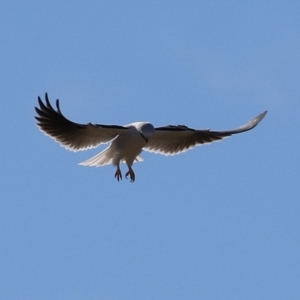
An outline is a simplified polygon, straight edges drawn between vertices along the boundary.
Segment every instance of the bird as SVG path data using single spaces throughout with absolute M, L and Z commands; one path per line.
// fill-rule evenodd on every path
M 248 131 L 256 127 L 261 120 L 265 117 L 268 111 L 265 111 L 244 125 L 236 129 L 223 131 L 213 131 L 209 129 L 196 129 L 190 128 L 184 125 L 169 125 L 161 127 L 154 127 L 150 122 L 135 122 L 124 126 L 116 125 L 92 124 L 93 123 L 82 124 L 76 123 L 66 118 L 62 113 L 60 108 L 59 99 L 56 100 L 56 110 L 51 106 L 47 93 L 45 93 L 45 102 L 38 96 L 39 107 L 35 107 L 37 125 L 42 132 L 52 138 L 62 146 L 67 149 L 75 152 L 94 148 L 102 144 L 111 143 L 108 147 L 98 154 L 80 163 L 79 165 L 86 166 L 93 166 L 98 167 L 111 164 L 117 168 L 114 176 L 118 181 L 122 180 L 122 173 L 120 167 L 120 163 L 126 163 L 128 168 L 124 178 L 129 178 L 131 182 L 135 182 L 136 177 L 132 167 L 133 163 L 144 161 L 140 155 L 143 150 L 168 156 L 182 153 L 191 149 L 197 146 L 221 140 L 232 135 Z

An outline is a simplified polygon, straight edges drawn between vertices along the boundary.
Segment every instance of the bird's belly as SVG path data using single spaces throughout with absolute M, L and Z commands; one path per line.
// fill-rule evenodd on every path
M 112 142 L 111 147 L 113 147 L 116 153 L 116 155 L 115 159 L 116 163 L 119 161 L 125 160 L 127 164 L 132 164 L 137 156 L 141 153 L 142 149 L 146 144 L 146 143 L 142 136 L 137 132 L 131 133 L 133 132 L 129 132 L 121 135 Z

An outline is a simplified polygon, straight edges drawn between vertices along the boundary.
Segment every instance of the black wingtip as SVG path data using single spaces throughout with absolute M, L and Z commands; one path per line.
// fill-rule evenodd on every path
M 57 99 L 56 102 L 56 106 L 59 113 L 61 114 L 60 106 L 59 103 L 59 99 Z
M 265 117 L 268 111 L 267 110 L 257 116 L 253 121 L 257 124 L 256 125 Z
M 246 124 L 240 127 L 236 130 L 233 131 L 232 134 L 244 132 L 252 129 L 256 127 L 262 120 L 266 115 L 267 114 L 267 110 L 257 116 Z
M 263 117 L 264 118 L 268 111 L 269 110 L 265 110 L 264 112 L 260 114 L 262 120 Z
M 46 110 L 48 108 L 46 106 L 40 97 L 39 95 L 38 97 L 38 101 L 40 108 L 38 109 L 42 110 Z
M 51 105 L 48 97 L 48 93 L 45 93 L 45 99 L 47 106 L 48 107 L 53 110 L 53 109 Z

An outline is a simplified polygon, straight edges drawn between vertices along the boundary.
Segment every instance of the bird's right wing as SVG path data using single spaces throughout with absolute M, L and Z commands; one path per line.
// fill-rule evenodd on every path
M 120 134 L 129 129 L 125 127 L 116 125 L 86 124 L 79 124 L 71 121 L 64 117 L 60 110 L 59 104 L 59 100 L 56 101 L 57 110 L 54 110 L 49 101 L 47 93 L 45 95 L 46 104 L 44 104 L 40 97 L 38 97 L 39 107 L 34 107 L 38 115 L 34 118 L 38 121 L 37 125 L 45 134 L 50 136 L 68 150 L 77 151 L 93 148 L 103 143 L 107 143 L 112 140 Z
M 183 125 L 176 126 L 172 125 L 156 128 L 155 127 L 155 132 L 146 145 L 143 149 L 146 151 L 157 153 L 165 155 L 173 155 L 181 153 L 193 148 L 196 146 L 221 140 L 226 137 L 236 134 L 251 130 L 265 117 L 267 111 L 265 111 L 252 120 L 246 124 L 238 128 L 233 130 L 219 131 L 212 131 L 209 129 L 203 130 L 199 130 L 193 129 Z

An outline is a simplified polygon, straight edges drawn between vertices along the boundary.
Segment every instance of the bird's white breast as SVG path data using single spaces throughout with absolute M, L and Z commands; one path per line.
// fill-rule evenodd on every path
M 137 129 L 135 126 L 131 126 L 128 131 L 125 132 L 121 134 L 112 142 L 111 146 L 115 151 L 120 161 L 123 160 L 132 164 L 137 156 L 141 153 L 142 149 L 146 144 L 145 140 L 141 134 Z

